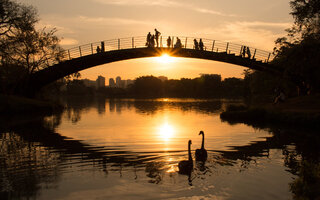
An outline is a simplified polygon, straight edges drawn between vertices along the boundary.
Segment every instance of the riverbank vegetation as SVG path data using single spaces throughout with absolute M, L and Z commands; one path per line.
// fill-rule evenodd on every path
M 36 96 L 32 88 L 28 87 L 28 81 L 30 76 L 37 71 L 48 67 L 60 61 L 64 55 L 61 54 L 62 49 L 59 45 L 59 38 L 55 34 L 57 29 L 36 28 L 39 21 L 37 11 L 34 7 L 9 0 L 1 0 L 0 3 L 0 96 L 0 114 L 32 112 L 39 112 L 46 111 L 50 112 L 54 108 L 60 107 L 51 103 L 35 99 Z M 26 97 L 32 97 L 32 99 L 24 98 Z
M 170 97 L 178 97 L 182 98 L 186 97 L 191 98 L 243 98 L 245 94 L 245 86 L 244 79 L 236 78 L 227 78 L 223 80 L 221 79 L 221 75 L 215 74 L 204 74 L 199 77 L 191 79 L 192 78 L 187 78 L 163 80 L 153 76 L 144 76 L 136 78 L 134 82 L 126 88 L 110 87 L 103 87 L 97 88 L 85 86 L 81 80 L 74 80 L 66 83 L 66 90 L 61 94 L 70 95 L 97 95 L 109 97 L 126 97 L 147 98 Z
M 32 95 L 32 88 L 27 88 L 30 75 L 49 66 L 59 62 L 63 58 L 62 49 L 59 45 L 59 38 L 55 35 L 56 29 L 49 30 L 44 27 L 39 30 L 35 28 L 39 21 L 37 10 L 33 7 L 22 4 L 9 0 L 2 0 L 0 3 L 0 66 L 0 93 L 7 94 L 23 95 L 28 96 Z
M 291 15 L 294 17 L 294 23 L 292 27 L 287 30 L 288 36 L 276 39 L 276 46 L 274 50 L 275 57 L 271 64 L 275 65 L 283 72 L 281 76 L 276 76 L 268 75 L 262 72 L 251 71 L 247 71 L 245 75 L 250 87 L 247 90 L 252 96 L 249 106 L 243 107 L 234 106 L 229 108 L 225 112 L 220 115 L 222 119 L 234 122 L 267 123 L 275 123 L 296 126 L 319 128 L 320 120 L 319 97 L 320 85 L 320 0 L 303 1 L 299 0 L 293 0 L 289 2 L 292 9 Z M 271 97 L 263 96 L 276 89 L 281 92 L 284 97 L 281 102 L 275 101 L 276 96 Z M 262 103 L 267 99 L 269 103 Z M 275 104 L 271 104 L 272 100 Z
M 4 95 L 0 94 L 0 115 L 11 115 L 23 113 L 39 113 L 37 114 L 46 113 L 51 114 L 57 111 L 62 111 L 63 107 L 57 103 L 46 101 L 34 99 L 27 98 L 19 96 Z
M 225 111 L 221 113 L 220 117 L 221 119 L 230 123 L 245 123 L 253 125 L 261 125 L 267 127 L 268 125 L 272 126 L 287 127 L 293 127 L 307 129 L 313 129 L 320 128 L 320 106 L 318 100 L 320 97 L 319 95 L 315 96 L 307 96 L 288 99 L 287 102 L 279 104 L 273 104 L 271 103 L 267 104 L 253 105 L 249 106 L 245 105 L 232 105 L 227 107 Z

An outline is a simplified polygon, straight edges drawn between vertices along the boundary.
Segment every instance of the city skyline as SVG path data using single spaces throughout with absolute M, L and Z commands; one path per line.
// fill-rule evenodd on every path
M 101 81 L 101 77 L 102 78 L 104 79 L 105 85 L 106 87 L 111 85 L 112 87 L 114 84 L 114 88 L 115 86 L 119 86 L 119 80 L 122 81 L 129 81 L 133 83 L 133 81 L 140 77 L 136 77 L 132 79 L 122 79 L 121 76 L 111 77 L 107 77 L 100 75 L 99 74 L 95 80 L 94 80 L 87 78 L 81 78 L 80 76 L 79 80 L 89 82 L 85 85 L 90 86 L 90 83 L 91 81 L 91 85 L 94 81 L 95 83 L 99 81 L 99 77 Z M 171 80 L 166 76 L 153 76 L 163 81 L 167 80 Z M 205 73 L 201 73 L 196 77 L 202 77 L 200 76 L 205 75 Z M 182 77 L 174 80 L 179 80 L 187 77 Z M 115 82 L 112 84 L 110 84 L 111 81 Z M 223 78 L 220 80 L 224 80 L 226 78 Z M 107 85 L 107 80 L 109 80 L 108 83 Z M 118 79 L 118 83 L 117 85 L 117 81 Z M 219 75 L 218 73 L 217 75 Z M 231 76 L 230 78 L 232 78 Z
M 108 87 L 127 87 L 128 85 L 133 83 L 135 79 L 140 78 L 138 77 L 137 77 L 133 79 L 122 79 L 121 76 L 111 77 L 105 77 L 101 75 L 97 75 L 99 76 L 96 79 L 82 78 L 81 77 L 77 80 L 83 81 L 86 86 L 91 87 L 96 87 L 98 88 L 103 86 Z M 164 76 L 159 76 L 155 78 L 157 78 L 163 81 L 168 80 L 168 77 Z M 107 85 L 107 80 L 109 80 L 108 83 Z M 121 81 L 124 81 L 122 84 Z
M 88 87 L 94 87 L 98 88 L 103 87 L 118 87 L 125 88 L 130 84 L 132 84 L 134 80 L 128 79 L 121 79 L 120 75 L 115 78 L 112 77 L 108 78 L 105 77 L 101 75 L 97 75 L 99 76 L 94 80 L 87 78 L 81 78 L 81 77 L 77 80 L 83 81 L 84 85 Z M 107 81 L 105 80 L 109 80 L 107 85 Z M 117 81 L 114 81 L 115 80 Z

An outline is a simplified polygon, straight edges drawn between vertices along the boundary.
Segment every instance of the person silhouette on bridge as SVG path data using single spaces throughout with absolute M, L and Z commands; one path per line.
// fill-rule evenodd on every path
M 105 45 L 104 41 L 101 41 L 101 50 L 99 51 L 104 52 L 105 52 Z
M 101 51 L 100 47 L 98 45 L 96 49 L 97 53 L 100 53 Z
M 246 46 L 243 46 L 242 51 L 242 57 L 244 57 L 245 59 L 246 51 Z
M 150 40 L 150 47 L 154 47 L 155 45 L 155 40 L 154 42 L 155 38 L 155 35 L 151 35 Z
M 159 46 L 159 37 L 161 34 L 156 28 L 155 30 L 155 38 L 157 45 L 158 48 Z
M 151 39 L 151 34 L 150 31 L 147 35 L 147 40 L 146 45 L 147 47 L 151 47 L 150 43 Z
M 199 46 L 200 50 L 203 51 L 204 49 L 204 45 L 202 39 L 200 37 Z
M 195 38 L 194 40 L 194 48 L 195 50 L 199 50 L 199 44 Z
M 174 44 L 174 48 L 182 48 L 182 44 L 180 38 L 177 37 L 177 40 L 175 46 Z
M 247 53 L 249 60 L 251 57 L 251 53 L 249 47 L 246 48 L 246 53 Z
M 170 48 L 171 46 L 171 40 L 172 42 L 170 35 L 167 40 L 167 47 Z

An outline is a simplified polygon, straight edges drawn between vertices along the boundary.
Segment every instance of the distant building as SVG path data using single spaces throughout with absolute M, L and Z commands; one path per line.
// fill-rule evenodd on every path
M 109 81 L 109 87 L 116 87 L 116 86 L 115 82 L 113 78 L 110 78 Z
M 97 77 L 96 82 L 97 88 L 104 87 L 105 87 L 105 78 L 102 76 L 98 76 L 98 79 Z
M 165 76 L 160 76 L 157 78 L 164 82 L 165 81 L 167 81 L 169 79 Z
M 118 76 L 117 75 L 116 80 L 115 82 L 113 78 L 110 78 L 109 81 L 109 87 L 125 88 L 129 87 L 127 86 L 134 83 L 134 81 L 129 79 L 127 80 L 121 80 L 121 78 L 122 77 Z
M 120 87 L 121 88 L 125 88 L 126 86 L 126 80 L 121 80 L 119 88 Z
M 97 86 L 96 81 L 91 80 L 87 79 L 82 79 L 83 84 L 87 87 L 92 87 L 96 88 Z
M 121 78 L 122 77 L 118 76 L 116 78 L 116 87 L 119 87 L 120 89 L 121 85 Z
M 134 80 L 132 80 L 128 79 L 127 81 L 126 79 L 125 88 L 126 88 L 130 85 L 134 83 Z

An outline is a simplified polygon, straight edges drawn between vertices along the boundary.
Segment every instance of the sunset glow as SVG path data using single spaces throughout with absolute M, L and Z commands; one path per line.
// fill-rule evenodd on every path
M 167 47 L 167 36 L 171 36 L 172 46 L 176 44 L 176 36 L 181 36 L 182 45 L 186 45 L 184 37 L 206 38 L 214 40 L 246 45 L 272 52 L 276 38 L 285 34 L 285 29 L 290 27 L 293 18 L 289 15 L 290 9 L 288 2 L 275 0 L 263 1 L 256 5 L 249 1 L 193 1 L 165 0 L 156 2 L 139 0 L 114 0 L 106 1 L 102 0 L 82 1 L 71 0 L 65 4 L 52 1 L 16 0 L 19 2 L 29 4 L 36 7 L 40 12 L 40 20 L 39 27 L 57 28 L 57 35 L 61 40 L 61 44 L 64 49 L 78 49 L 78 46 L 93 43 L 93 45 L 86 50 L 95 52 L 101 41 L 107 41 L 105 49 L 118 48 L 118 44 L 131 47 L 133 41 L 135 47 L 146 42 L 145 38 L 149 32 L 155 35 L 155 28 L 161 32 L 161 39 L 163 47 Z M 80 71 L 82 79 L 96 80 L 99 75 L 103 76 L 107 79 L 119 76 L 124 79 L 134 79 L 140 76 L 151 75 L 158 76 L 162 75 L 174 79 L 198 77 L 200 73 L 219 74 L 224 78 L 233 77 L 243 77 L 242 73 L 245 68 L 226 63 L 199 59 L 185 59 L 173 57 L 168 54 L 163 54 L 158 57 L 133 59 L 105 64 Z M 194 42 L 189 38 L 187 45 L 192 48 Z M 212 43 L 206 43 L 206 49 L 212 49 Z M 118 38 L 130 38 L 125 44 L 122 39 L 118 42 Z M 219 42 L 215 48 L 223 49 Z M 116 39 L 116 43 L 109 43 L 111 39 Z M 69 9 L 75 5 L 77 5 L 77 9 Z M 141 36 L 132 40 L 131 37 Z
M 155 57 L 155 60 L 160 63 L 165 64 L 167 64 L 175 62 L 175 58 L 170 56 L 169 54 L 165 53 L 160 56 L 158 57 Z
M 0 123 L 1 146 L 0 165 L 2 181 L 0 181 L 1 195 L 8 199 L 63 200 L 88 199 L 222 199 L 320 199 L 319 187 L 320 183 L 320 139 L 316 133 L 320 123 L 319 82 L 320 32 L 320 0 L 227 0 L 159 0 L 155 1 L 139 0 L 0 0 L 0 7 L 0 83 L 0 113 L 5 123 Z M 295 130 L 289 125 L 294 124 Z

